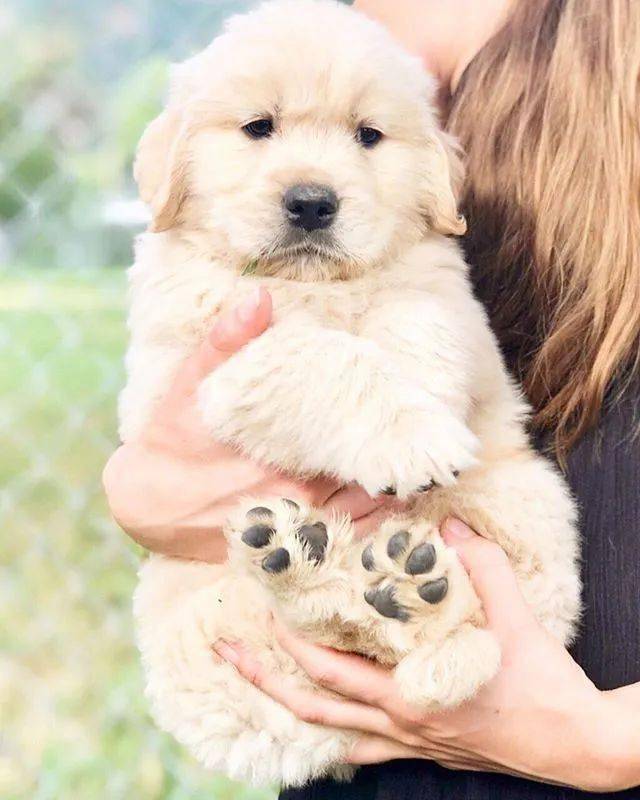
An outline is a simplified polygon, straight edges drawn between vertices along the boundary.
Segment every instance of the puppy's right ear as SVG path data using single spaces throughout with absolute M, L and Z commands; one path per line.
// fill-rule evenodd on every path
M 184 148 L 186 125 L 183 115 L 176 109 L 166 109 L 146 127 L 138 146 L 133 171 L 142 200 L 150 206 L 152 214 L 151 231 L 159 232 L 171 228 L 175 223 L 178 213 L 186 195 L 186 166 Z

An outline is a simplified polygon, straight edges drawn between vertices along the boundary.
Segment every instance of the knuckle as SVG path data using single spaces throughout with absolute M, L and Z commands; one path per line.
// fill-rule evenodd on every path
M 451 724 L 446 722 L 446 717 L 441 720 L 437 718 L 429 720 L 423 727 L 426 737 L 430 742 L 443 744 L 455 742 L 456 738 L 455 732 L 448 726 Z
M 440 766 L 446 769 L 453 771 L 459 771 L 465 768 L 462 764 L 453 761 L 446 758 L 439 757 L 439 758 L 434 759 Z
M 326 688 L 334 687 L 338 682 L 338 677 L 334 669 L 326 667 L 321 667 L 313 670 L 311 676 L 316 683 Z
M 390 738 L 396 739 L 405 745 L 417 749 L 422 749 L 424 746 L 424 740 L 419 734 L 413 733 L 402 727 L 393 725 L 390 731 Z
M 259 665 L 253 664 L 247 664 L 245 660 L 241 659 L 238 667 L 247 680 L 257 688 L 261 689 L 264 688 L 265 682 L 265 677 L 263 672 Z
M 121 485 L 120 476 L 126 460 L 126 446 L 120 446 L 112 454 L 104 466 L 102 474 L 102 482 L 107 498 L 111 504 L 112 500 L 117 499 Z
M 422 727 L 424 720 L 424 714 L 417 709 L 409 708 L 402 708 L 393 718 L 395 722 L 405 729 L 413 729 Z
M 102 481 L 109 509 L 116 522 L 128 533 L 137 529 L 139 522 L 136 503 L 139 503 L 140 494 L 136 491 L 132 481 L 128 481 L 128 476 L 133 472 L 129 468 L 130 455 L 126 445 L 118 448 L 107 461 L 102 474 Z M 127 480 L 123 480 L 123 476 L 127 476 Z
M 320 708 L 316 706 L 308 704 L 303 704 L 292 710 L 296 717 L 300 720 L 306 723 L 315 725 L 320 724 L 324 724 L 326 720 L 326 716 Z

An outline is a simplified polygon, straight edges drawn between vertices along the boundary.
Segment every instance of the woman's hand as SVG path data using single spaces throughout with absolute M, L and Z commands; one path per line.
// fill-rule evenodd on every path
M 234 664 L 245 677 L 305 721 L 363 732 L 351 754 L 351 763 L 364 764 L 402 758 L 426 758 L 453 769 L 502 772 L 541 781 L 568 785 L 591 791 L 614 791 L 640 784 L 640 685 L 608 693 L 599 692 L 562 646 L 538 624 L 519 591 L 514 574 L 502 549 L 478 536 L 460 522 L 450 520 L 442 532 L 448 544 L 455 547 L 472 580 L 485 609 L 489 627 L 501 643 L 503 658 L 501 673 L 471 701 L 448 713 L 422 713 L 406 704 L 399 695 L 391 672 L 365 659 L 308 643 L 275 621 L 275 629 L 280 644 L 316 683 L 343 696 L 340 700 L 298 688 L 294 680 L 267 673 L 242 643 L 216 642 L 214 651 Z
M 357 486 L 341 488 L 331 480 L 296 481 L 246 458 L 229 447 L 212 440 L 202 423 L 195 405 L 195 393 L 203 378 L 270 325 L 272 312 L 271 297 L 265 289 L 256 289 L 255 293 L 232 313 L 221 317 L 198 350 L 180 368 L 167 395 L 159 404 L 142 438 L 122 445 L 111 457 L 105 468 L 103 479 L 111 511 L 122 528 L 137 542 L 148 549 L 166 554 L 217 562 L 224 560 L 226 549 L 221 530 L 229 511 L 241 495 L 290 497 L 317 506 L 325 505 L 351 514 L 361 534 L 378 525 L 384 510 L 384 499 L 373 500 Z

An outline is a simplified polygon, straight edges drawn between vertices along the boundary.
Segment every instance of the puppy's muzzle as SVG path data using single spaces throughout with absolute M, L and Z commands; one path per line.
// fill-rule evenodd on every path
M 330 187 L 317 184 L 298 184 L 287 189 L 283 196 L 283 204 L 285 216 L 292 226 L 308 232 L 325 229 L 331 226 L 337 214 L 339 203 L 337 195 Z

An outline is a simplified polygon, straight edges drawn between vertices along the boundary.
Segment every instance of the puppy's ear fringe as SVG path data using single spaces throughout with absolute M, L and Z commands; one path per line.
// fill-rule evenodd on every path
M 165 110 L 147 126 L 139 142 L 134 163 L 133 173 L 139 189 L 141 199 L 150 207 L 153 219 L 148 229 L 153 232 L 161 232 L 169 229 L 175 225 L 181 207 L 186 197 L 186 172 L 185 145 L 187 126 L 184 116 L 179 110 L 170 108 Z
M 433 132 L 429 140 L 426 174 L 426 214 L 430 227 L 437 232 L 444 235 L 463 235 L 467 229 L 466 219 L 458 212 L 458 199 L 464 179 L 464 170 L 461 148 L 453 137 L 441 131 Z

